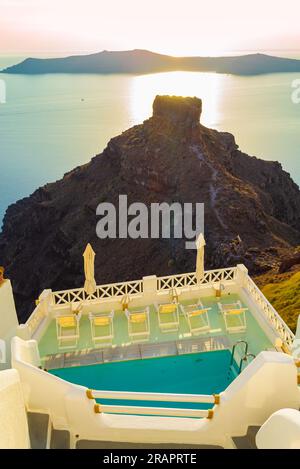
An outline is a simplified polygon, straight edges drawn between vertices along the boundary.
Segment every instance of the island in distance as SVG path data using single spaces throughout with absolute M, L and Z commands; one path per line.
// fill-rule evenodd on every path
M 175 71 L 186 71 L 211 72 L 240 75 L 255 75 L 271 73 L 279 73 L 300 72 L 300 60 L 272 56 L 259 53 L 239 56 L 209 57 L 176 57 L 160 54 L 145 50 L 136 49 L 129 51 L 103 51 L 98 53 L 60 58 L 28 58 L 18 64 L 6 68 L 1 72 L 15 74 L 37 74 L 60 73 L 91 73 L 100 74 L 119 73 L 142 74 Z

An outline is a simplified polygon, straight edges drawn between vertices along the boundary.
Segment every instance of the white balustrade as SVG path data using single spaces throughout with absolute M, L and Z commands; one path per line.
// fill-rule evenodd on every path
M 75 302 L 90 301 L 98 301 L 103 299 L 107 299 L 119 297 L 123 297 L 125 295 L 129 295 L 133 297 L 142 294 L 143 290 L 143 280 L 136 280 L 138 281 L 123 282 L 103 285 L 97 286 L 94 294 L 87 294 L 83 288 L 53 292 L 53 302 L 55 306 L 70 304 Z
M 121 297 L 125 295 L 129 295 L 132 297 L 143 294 L 143 279 L 134 281 L 115 283 L 97 286 L 94 294 L 88 294 L 81 288 L 69 290 L 65 290 L 53 292 L 53 302 L 55 306 L 70 304 L 74 302 L 91 301 L 98 301 L 103 299 L 107 299 Z M 221 269 L 206 271 L 202 279 L 198 283 L 197 281 L 195 273 L 189 273 L 160 277 L 156 277 L 157 281 L 157 291 L 159 292 L 173 288 L 183 288 L 200 285 L 209 285 L 213 286 L 214 283 L 219 282 L 233 281 L 235 277 L 236 268 L 230 268 L 226 269 Z
M 26 323 L 30 337 L 33 337 L 34 334 L 45 317 L 45 312 L 42 303 L 39 303 L 31 315 L 28 319 Z
M 213 287 L 216 283 L 228 284 L 228 285 L 236 283 L 245 289 L 247 293 L 258 308 L 260 312 L 267 320 L 271 326 L 278 334 L 285 345 L 290 349 L 294 339 L 294 335 L 249 276 L 246 269 L 243 278 L 243 284 L 240 283 L 238 278 L 240 266 L 232 268 L 228 268 L 205 271 L 203 277 L 198 281 L 194 272 L 160 277 L 153 276 L 146 277 L 142 280 L 114 283 L 97 286 L 94 294 L 88 294 L 81 288 L 51 292 L 45 300 L 49 302 L 49 297 L 51 297 L 51 303 L 50 308 L 58 308 L 78 302 L 96 303 L 106 299 L 117 299 L 128 295 L 133 299 L 138 297 L 142 297 L 149 303 L 155 301 L 155 295 L 176 289 L 180 292 L 187 289 L 205 286 L 209 286 Z M 30 336 L 32 337 L 48 312 L 43 306 L 44 299 L 36 308 L 26 323 Z
M 248 275 L 245 281 L 245 287 L 247 292 L 251 298 L 258 307 L 273 329 L 275 329 L 283 342 L 288 348 L 290 350 L 295 337 L 293 333 L 286 324 L 253 281 Z
M 196 273 L 187 273 L 183 274 L 160 277 L 157 280 L 157 287 L 158 291 L 168 290 L 174 288 L 178 289 L 183 288 L 195 286 L 208 285 L 214 286 L 212 285 L 219 282 L 233 281 L 235 277 L 236 268 L 228 268 L 226 269 L 219 269 L 207 271 L 204 274 L 203 278 L 197 282 Z

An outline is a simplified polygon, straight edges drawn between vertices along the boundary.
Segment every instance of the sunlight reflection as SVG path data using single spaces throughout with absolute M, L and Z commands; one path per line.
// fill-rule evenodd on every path
M 209 127 L 217 127 L 220 115 L 219 106 L 219 98 L 222 93 L 225 76 L 212 73 L 184 72 L 168 72 L 155 74 L 138 76 L 134 77 L 131 82 L 130 99 L 130 109 L 131 119 L 134 124 L 141 122 L 152 114 L 152 105 L 154 98 L 157 94 L 163 94 L 185 96 L 196 96 L 202 99 L 203 103 L 203 111 L 201 119 L 201 123 Z

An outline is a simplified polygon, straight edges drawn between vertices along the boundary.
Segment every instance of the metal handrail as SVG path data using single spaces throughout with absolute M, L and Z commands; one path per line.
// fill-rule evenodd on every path
M 238 340 L 233 346 L 231 355 L 231 359 L 230 366 L 232 366 L 234 359 L 234 353 L 237 345 L 242 344 L 242 343 L 245 344 L 244 357 L 247 355 L 248 351 L 249 343 L 244 340 Z
M 255 355 L 251 353 L 246 353 L 248 354 L 245 354 L 243 358 L 240 361 L 239 370 L 239 374 L 241 373 L 243 364 L 249 357 L 256 358 L 256 356 Z

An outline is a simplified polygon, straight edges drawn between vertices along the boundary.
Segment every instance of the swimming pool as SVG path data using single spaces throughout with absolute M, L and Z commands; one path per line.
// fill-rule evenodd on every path
M 223 391 L 233 380 L 237 374 L 237 365 L 230 366 L 231 353 L 228 349 L 219 351 L 195 353 L 177 356 L 173 356 L 99 364 L 51 370 L 50 373 L 70 382 L 84 386 L 90 389 L 99 390 L 145 392 L 192 394 L 217 394 Z M 101 399 L 102 404 L 123 405 L 166 406 L 166 403 L 160 402 L 136 401 Z M 212 404 L 199 404 L 168 402 L 168 407 L 195 408 L 206 409 L 212 407 Z

